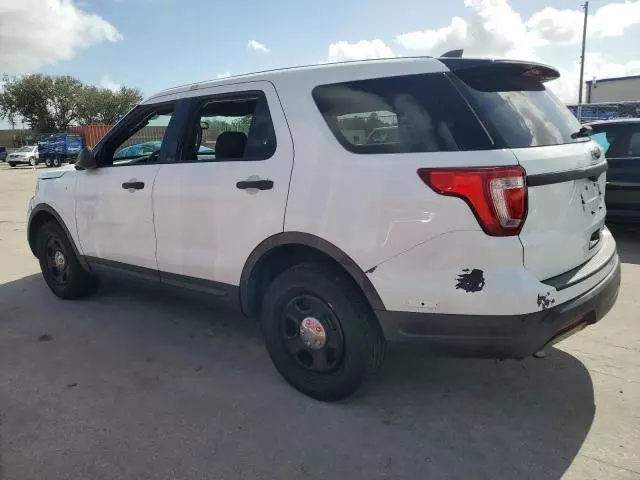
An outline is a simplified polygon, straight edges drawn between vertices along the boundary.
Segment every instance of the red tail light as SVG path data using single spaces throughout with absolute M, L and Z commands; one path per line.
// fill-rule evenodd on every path
M 498 236 L 518 235 L 524 223 L 527 211 L 527 192 L 525 182 L 525 171 L 520 167 L 490 167 L 483 168 L 419 169 L 417 173 L 422 180 L 426 184 L 439 194 L 458 197 L 466 201 L 474 213 L 482 229 L 489 235 Z

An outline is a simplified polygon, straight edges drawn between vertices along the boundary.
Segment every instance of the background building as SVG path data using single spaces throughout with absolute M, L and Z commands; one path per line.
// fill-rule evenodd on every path
M 622 77 L 598 79 L 590 80 L 586 82 L 586 103 L 623 102 L 640 102 L 640 75 Z

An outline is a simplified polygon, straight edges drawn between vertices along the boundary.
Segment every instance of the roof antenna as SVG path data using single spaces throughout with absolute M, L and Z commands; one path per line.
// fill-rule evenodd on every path
M 463 49 L 455 49 L 457 50 L 452 50 L 448 51 L 441 55 L 441 58 L 445 57 L 450 58 L 461 58 L 463 54 Z

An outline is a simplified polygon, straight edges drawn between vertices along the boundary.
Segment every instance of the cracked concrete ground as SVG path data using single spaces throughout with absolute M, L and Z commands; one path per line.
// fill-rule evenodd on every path
M 304 397 L 286 385 L 272 367 L 255 326 L 225 306 L 201 297 L 157 290 L 145 285 L 111 278 L 96 296 L 86 301 L 64 302 L 50 294 L 25 241 L 25 210 L 38 173 L 27 167 L 12 169 L 0 163 L 0 479 L 272 479 L 558 479 L 640 479 L 640 231 L 616 229 L 623 262 L 623 283 L 618 302 L 606 319 L 550 350 L 546 358 L 499 362 L 467 359 L 437 359 L 394 350 L 379 379 L 357 398 L 344 404 L 323 404 Z

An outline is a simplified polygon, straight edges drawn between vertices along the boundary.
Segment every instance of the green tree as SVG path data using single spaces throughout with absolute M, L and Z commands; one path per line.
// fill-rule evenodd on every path
M 0 93 L 0 118 L 5 118 L 11 123 L 16 123 L 18 119 L 24 120 L 35 133 L 40 133 L 66 130 L 69 125 L 77 122 L 88 124 L 97 123 L 114 124 L 142 99 L 141 93 L 138 89 L 123 87 L 116 91 L 89 86 L 70 76 L 51 76 L 36 74 L 19 77 L 10 77 L 6 74 L 2 77 L 3 89 Z
M 30 75 L 22 77 L 9 77 L 6 73 L 3 77 L 4 90 L 0 95 L 0 117 L 15 121 L 17 117 L 21 117 L 34 130 L 40 132 L 52 131 L 55 127 L 53 119 L 48 107 L 48 101 L 52 85 L 51 77 L 39 74 Z
M 50 77 L 50 87 L 47 100 L 48 109 L 53 121 L 56 130 L 63 131 L 76 119 L 81 100 L 81 93 L 84 87 L 81 81 L 69 76 L 59 76 L 55 77 Z
M 77 118 L 78 122 L 82 124 L 114 124 L 124 116 L 127 112 L 141 101 L 142 97 L 141 93 L 138 89 L 123 87 L 116 91 L 97 88 L 93 86 L 85 86 L 80 95 L 81 100 Z

